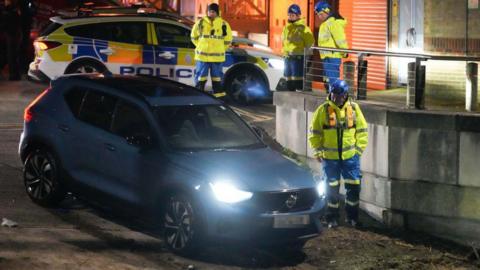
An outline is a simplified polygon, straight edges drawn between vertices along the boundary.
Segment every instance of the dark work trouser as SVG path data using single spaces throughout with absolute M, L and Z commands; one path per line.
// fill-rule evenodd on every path
M 304 55 L 294 55 L 285 57 L 284 62 L 285 63 L 284 76 L 287 82 L 287 88 L 289 91 L 302 90 L 303 88 L 304 65 Z
M 327 199 L 328 203 L 327 214 L 327 220 L 338 220 L 339 216 L 339 196 L 340 180 L 342 176 L 345 185 L 346 193 L 345 208 L 347 216 L 347 219 L 354 220 L 358 220 L 359 197 L 361 181 L 360 162 L 360 157 L 356 155 L 351 158 L 346 160 L 324 160 L 323 163 L 324 176 L 328 184 Z

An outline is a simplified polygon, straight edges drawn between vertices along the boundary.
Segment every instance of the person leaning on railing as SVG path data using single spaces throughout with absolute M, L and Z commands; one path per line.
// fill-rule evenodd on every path
M 289 91 L 302 90 L 303 86 L 304 64 L 304 52 L 305 48 L 310 48 L 314 42 L 314 38 L 311 29 L 306 25 L 305 21 L 301 16 L 301 10 L 299 6 L 293 3 L 288 9 L 288 22 L 283 29 L 282 34 L 282 49 L 285 63 L 284 76 L 287 82 L 287 88 Z
M 347 21 L 337 13 L 334 13 L 328 3 L 324 1 L 320 1 L 315 4 L 314 9 L 321 23 L 318 35 L 318 46 L 321 47 L 348 49 L 348 44 L 346 39 L 345 28 Z M 340 70 L 341 58 L 348 56 L 345 53 L 337 52 L 320 51 L 320 55 L 323 65 L 323 80 L 325 84 L 325 88 L 328 90 L 329 84 L 340 78 Z
M 314 155 L 317 160 L 322 163 L 325 178 L 328 184 L 327 201 L 328 205 L 327 210 L 327 220 L 329 228 L 334 228 L 338 226 L 339 212 L 339 195 L 340 177 L 343 177 L 346 191 L 346 201 L 345 205 L 347 224 L 354 227 L 360 226 L 358 219 L 359 197 L 361 181 L 360 158 L 368 143 L 368 133 L 367 124 L 359 105 L 350 100 L 348 94 L 348 86 L 346 82 L 342 80 L 337 80 L 330 84 L 329 94 L 326 101 L 318 107 L 314 114 L 310 127 L 308 138 L 310 145 L 314 151 Z

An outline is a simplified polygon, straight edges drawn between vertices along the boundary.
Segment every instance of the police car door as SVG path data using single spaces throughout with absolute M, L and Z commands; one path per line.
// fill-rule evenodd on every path
M 165 22 L 151 23 L 153 37 L 153 41 L 155 45 L 155 67 L 157 76 L 173 79 L 186 84 L 193 85 L 194 73 L 194 46 L 190 39 L 190 29 L 176 24 Z
M 110 36 L 108 44 L 108 50 L 103 52 L 108 54 L 108 59 L 107 66 L 110 71 L 115 74 L 136 75 L 138 74 L 153 75 L 151 68 L 147 65 L 153 63 L 153 47 L 147 44 L 147 26 L 146 22 L 136 21 L 109 22 L 108 31 Z

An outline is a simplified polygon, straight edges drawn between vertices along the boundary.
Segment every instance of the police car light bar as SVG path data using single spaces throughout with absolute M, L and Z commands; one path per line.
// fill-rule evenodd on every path
M 156 8 L 152 8 L 142 7 L 137 9 L 137 13 L 142 14 L 154 14 L 158 11 L 157 10 Z

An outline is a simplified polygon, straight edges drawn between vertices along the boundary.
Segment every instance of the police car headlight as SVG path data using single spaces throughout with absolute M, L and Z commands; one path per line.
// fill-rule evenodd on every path
M 216 199 L 219 201 L 227 203 L 235 203 L 246 200 L 250 199 L 253 195 L 253 193 L 251 192 L 244 191 L 237 188 L 233 185 L 229 183 L 225 182 L 217 182 L 213 183 L 210 183 L 210 185 L 214 194 Z
M 283 59 L 271 59 L 270 58 L 269 63 L 274 69 L 278 69 L 283 70 L 285 67 Z

